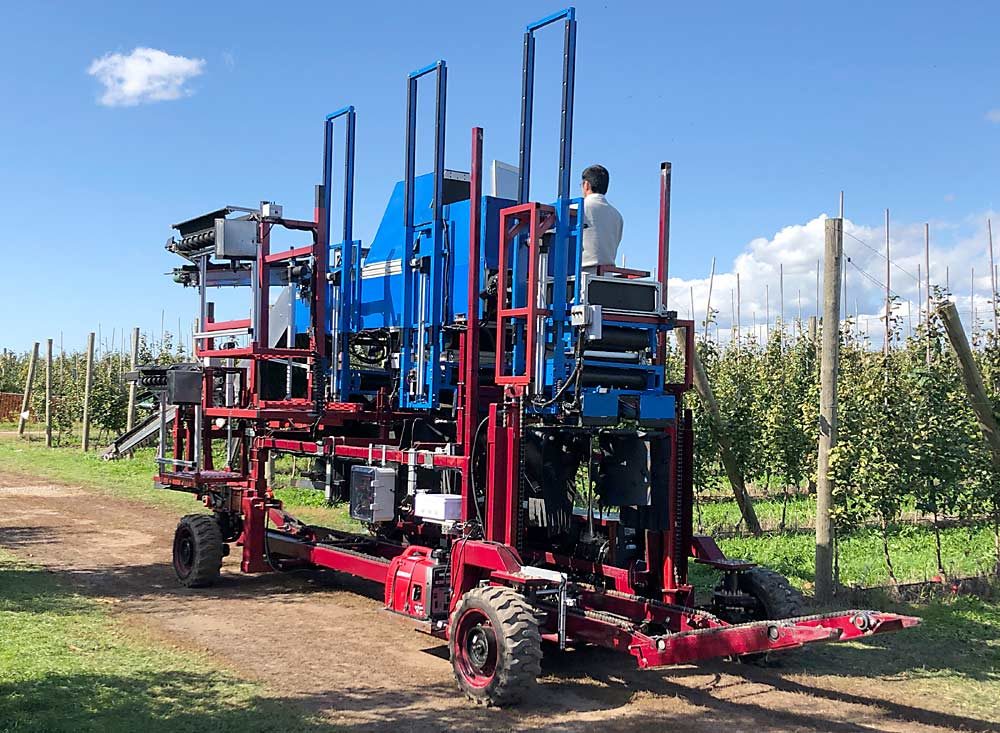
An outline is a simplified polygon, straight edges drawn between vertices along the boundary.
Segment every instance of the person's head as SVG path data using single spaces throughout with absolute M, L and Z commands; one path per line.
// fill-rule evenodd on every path
M 584 195 L 593 193 L 600 194 L 607 194 L 609 183 L 609 173 L 606 168 L 601 165 L 592 165 L 583 170 L 581 185 Z

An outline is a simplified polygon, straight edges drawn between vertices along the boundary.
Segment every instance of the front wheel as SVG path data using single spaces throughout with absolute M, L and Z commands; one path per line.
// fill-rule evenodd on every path
M 473 588 L 463 595 L 452 614 L 450 622 L 449 650 L 457 683 L 470 699 L 479 704 L 500 706 L 518 702 L 533 688 L 540 673 L 541 641 L 537 620 L 531 607 L 521 595 L 511 589 L 502 587 Z
M 222 534 L 219 524 L 211 514 L 193 514 L 182 518 L 176 528 L 173 542 L 172 563 L 178 580 L 186 587 L 206 587 L 215 583 L 219 578 L 224 550 Z

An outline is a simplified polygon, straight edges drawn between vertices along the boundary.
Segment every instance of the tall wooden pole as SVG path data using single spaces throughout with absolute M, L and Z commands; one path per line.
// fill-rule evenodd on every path
M 53 339 L 48 337 L 46 348 L 45 396 L 45 439 L 46 447 L 52 448 L 52 379 L 53 373 Z
M 998 325 L 997 308 L 997 285 L 994 261 L 991 220 L 987 219 L 988 231 L 989 259 L 990 264 L 991 282 L 991 299 L 994 333 L 994 339 L 1000 338 L 1000 325 Z
M 89 450 L 90 432 L 90 401 L 93 377 L 94 351 L 95 334 L 92 331 L 88 336 L 83 410 L 82 443 L 82 449 L 85 453 Z
M 815 591 L 818 602 L 827 603 L 832 599 L 834 591 L 833 562 L 833 528 L 831 515 L 833 484 L 829 470 L 830 452 L 836 443 L 837 425 L 837 381 L 839 362 L 840 287 L 843 250 L 843 219 L 827 219 L 825 233 L 824 300 L 821 365 L 821 382 L 817 479 L 817 496 L 815 542 Z
M 714 282 L 714 276 L 716 261 L 714 256 L 712 260 L 710 273 L 709 284 L 706 306 L 706 313 L 704 333 L 705 342 L 707 342 L 709 338 L 709 326 L 711 318 L 711 305 L 712 293 Z
M 889 209 L 885 209 L 885 245 L 886 249 L 885 314 L 885 331 L 884 354 L 888 356 L 890 349 L 891 298 L 890 292 L 891 266 L 890 248 Z
M 972 335 L 972 340 L 975 341 L 977 315 L 975 299 L 975 270 L 973 265 L 971 268 L 971 284 L 970 293 L 971 313 L 970 332 Z
M 131 431 L 134 425 L 136 406 L 137 383 L 133 380 L 129 385 L 127 424 L 127 430 Z M 132 332 L 130 368 L 134 372 L 137 367 L 139 343 L 139 328 L 135 327 Z
M 924 231 L 925 237 L 925 275 L 926 281 L 925 285 L 927 338 L 926 343 L 926 363 L 930 366 L 931 360 L 931 345 L 930 324 L 932 300 L 930 286 L 929 242 L 929 224 L 925 223 Z
M 734 344 L 737 340 L 736 321 L 736 306 L 735 289 L 731 289 L 731 339 Z
M 783 276 L 783 263 L 779 263 L 779 318 L 780 322 L 779 333 L 779 342 L 783 347 L 784 327 L 784 315 Z
M 764 340 L 765 346 L 769 338 L 769 285 L 765 283 L 765 312 L 764 335 Z
M 816 266 L 816 273 L 815 314 L 818 319 L 821 315 L 822 311 L 821 311 L 820 286 L 821 260 L 817 259 Z
M 17 432 L 18 436 L 23 436 L 30 411 L 30 402 L 38 357 L 39 347 L 39 342 L 34 342 L 33 349 L 30 357 L 23 396 L 21 410 L 18 421 L 18 425 Z
M 736 274 L 736 295 L 737 301 L 736 312 L 737 332 L 738 346 L 741 339 L 741 284 L 739 271 Z
M 917 264 L 917 296 L 916 300 L 918 311 L 918 328 L 922 322 L 922 315 L 921 308 L 923 299 L 922 295 L 922 285 L 923 281 L 922 276 L 922 267 L 920 263 Z

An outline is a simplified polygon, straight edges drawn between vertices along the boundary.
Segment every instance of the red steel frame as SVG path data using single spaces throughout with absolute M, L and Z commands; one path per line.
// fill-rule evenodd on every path
M 502 210 L 500 217 L 499 262 L 506 263 L 515 239 L 526 234 L 529 250 L 526 306 L 498 308 L 498 332 L 514 318 L 526 320 L 526 373 L 505 373 L 498 357 L 495 377 L 500 389 L 481 388 L 479 368 L 479 302 L 481 255 L 482 128 L 472 129 L 472 147 L 468 306 L 460 342 L 458 434 L 459 451 L 437 452 L 430 446 L 411 451 L 388 445 L 389 425 L 408 416 L 404 411 L 394 411 L 382 393 L 374 410 L 358 403 L 317 401 L 311 370 L 306 399 L 261 401 L 258 390 L 258 364 L 263 360 L 292 357 L 311 362 L 327 357 L 324 334 L 327 243 L 323 234 L 322 196 L 318 196 L 313 222 L 270 219 L 260 222 L 260 248 L 257 260 L 257 331 L 245 349 L 215 349 L 210 340 L 196 355 L 250 360 L 238 409 L 211 404 L 212 368 L 206 368 L 202 425 L 194 425 L 189 410 L 179 410 L 174 426 L 174 458 L 193 461 L 193 430 L 202 430 L 205 467 L 202 471 L 162 471 L 156 480 L 165 486 L 197 493 L 215 511 L 234 513 L 243 518 L 237 544 L 243 546 L 241 570 L 248 573 L 272 571 L 274 557 L 343 572 L 380 583 L 388 583 L 392 558 L 430 558 L 431 549 L 305 526 L 286 513 L 267 484 L 265 467 L 272 453 L 282 452 L 457 471 L 462 479 L 464 521 L 476 514 L 472 461 L 479 424 L 485 419 L 487 451 L 483 540 L 459 538 L 451 541 L 451 609 L 466 591 L 484 582 L 528 591 L 551 583 L 523 572 L 528 563 L 607 579 L 609 591 L 580 585 L 578 604 L 566 620 L 567 637 L 630 653 L 643 668 L 708 658 L 788 649 L 819 641 L 842 640 L 916 625 L 918 619 L 856 610 L 799 619 L 732 625 L 692 608 L 693 592 L 686 579 L 690 555 L 720 567 L 744 567 L 726 560 L 710 538 L 691 536 L 690 496 L 691 414 L 680 410 L 677 424 L 664 429 L 687 463 L 678 466 L 678 450 L 671 451 L 668 494 L 670 529 L 660 532 L 646 531 L 646 558 L 627 569 L 534 550 L 518 551 L 521 396 L 529 383 L 537 317 L 546 313 L 537 303 L 538 239 L 553 224 L 555 209 L 534 202 Z M 309 349 L 267 348 L 269 267 L 305 256 L 314 259 L 315 296 Z M 211 465 L 211 440 L 226 435 L 212 423 L 216 417 L 251 420 L 255 429 L 244 461 L 216 472 Z M 669 227 L 670 166 L 664 163 L 661 174 L 658 274 L 665 305 Z M 270 237 L 274 225 L 313 232 L 313 245 L 271 254 Z M 694 324 L 660 315 L 635 316 L 631 320 L 683 329 L 688 355 L 693 351 Z M 365 423 L 381 425 L 379 439 L 351 437 L 350 426 Z M 679 399 L 691 386 L 691 358 L 686 359 L 684 382 L 666 386 Z M 249 319 L 204 324 L 205 331 L 250 327 Z M 542 608 L 549 614 L 542 630 L 544 638 L 555 639 L 557 610 Z M 500 266 L 498 293 L 504 294 L 509 283 L 506 266 Z M 435 626 L 431 632 L 447 638 L 448 626 Z M 664 339 L 657 355 L 664 364 Z M 339 430 L 316 437 L 315 430 Z

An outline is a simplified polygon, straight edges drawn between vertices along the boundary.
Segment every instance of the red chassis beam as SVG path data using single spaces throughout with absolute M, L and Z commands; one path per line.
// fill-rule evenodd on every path
M 685 663 L 711 658 L 763 653 L 797 648 L 809 643 L 842 641 L 914 627 L 921 623 L 919 618 L 875 611 L 852 610 L 811 617 L 764 621 L 702 629 L 656 637 L 634 634 L 635 642 L 629 645 L 629 650 L 636 658 L 641 669 Z
M 631 595 L 582 587 L 577 595 L 575 604 L 567 609 L 566 637 L 621 651 L 627 651 L 635 657 L 641 669 L 687 663 L 710 658 L 746 655 L 797 648 L 809 643 L 841 641 L 918 626 L 919 618 L 875 611 L 854 610 L 781 620 L 768 620 L 732 625 L 704 611 Z M 456 597 L 473 585 L 487 578 L 495 584 L 527 587 L 538 580 L 532 574 L 523 572 L 520 557 L 512 548 L 497 542 L 459 541 L 454 550 L 458 562 L 452 566 L 452 587 Z M 545 638 L 553 638 L 558 609 L 549 604 Z M 662 634 L 651 634 L 638 630 L 651 624 L 668 630 Z

